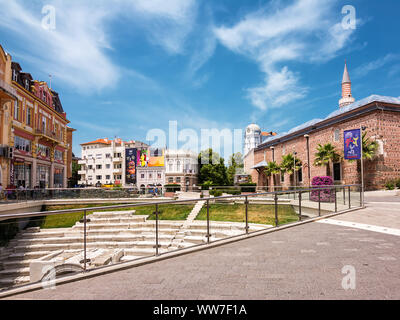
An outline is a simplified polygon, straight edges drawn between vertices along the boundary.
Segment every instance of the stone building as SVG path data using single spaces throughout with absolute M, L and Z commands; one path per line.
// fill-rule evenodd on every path
M 268 162 L 275 161 L 279 164 L 285 154 L 296 154 L 296 158 L 301 160 L 302 166 L 294 179 L 287 174 L 282 174 L 275 178 L 278 185 L 288 187 L 294 183 L 307 187 L 314 176 L 326 176 L 326 167 L 315 167 L 314 163 L 318 145 L 333 144 L 339 152 L 343 154 L 344 144 L 344 130 L 358 129 L 365 125 L 367 136 L 371 141 L 377 141 L 379 146 L 377 154 L 373 161 L 364 160 L 365 168 L 365 182 L 367 190 L 382 188 L 388 180 L 400 178 L 400 99 L 396 98 L 374 95 L 355 102 L 351 92 L 351 83 L 346 64 L 342 84 L 342 97 L 339 103 L 339 109 L 332 113 L 324 119 L 315 119 L 307 122 L 291 130 L 287 133 L 268 138 L 260 145 L 248 153 L 245 158 L 245 170 L 259 186 L 273 186 L 273 179 L 265 175 L 264 169 Z M 330 164 L 332 176 L 337 184 L 360 184 L 360 169 L 358 163 L 343 160 Z

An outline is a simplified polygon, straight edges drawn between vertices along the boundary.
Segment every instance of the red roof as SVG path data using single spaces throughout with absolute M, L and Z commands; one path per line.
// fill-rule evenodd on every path
M 91 142 L 80 144 L 83 145 L 98 144 L 104 144 L 109 145 L 111 144 L 111 140 L 107 139 L 99 139 Z

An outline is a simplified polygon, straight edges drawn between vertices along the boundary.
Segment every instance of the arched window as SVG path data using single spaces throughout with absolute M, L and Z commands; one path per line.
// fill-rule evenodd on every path
M 181 172 L 181 162 L 179 161 L 177 161 L 177 172 Z

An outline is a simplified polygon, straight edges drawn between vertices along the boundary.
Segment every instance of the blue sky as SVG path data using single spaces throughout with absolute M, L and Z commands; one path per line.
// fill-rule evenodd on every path
M 38 80 L 48 80 L 48 74 L 54 75 L 52 86 L 60 95 L 71 126 L 77 129 L 74 138 L 74 152 L 80 156 L 80 144 L 99 138 L 119 136 L 124 139 L 134 139 L 145 141 L 147 132 L 155 128 L 167 130 L 169 120 L 177 120 L 179 129 L 243 129 L 253 120 L 266 130 L 284 132 L 313 118 L 322 118 L 337 109 L 341 91 L 340 85 L 345 59 L 347 59 L 355 98 L 360 99 L 375 94 L 399 97 L 400 87 L 400 44 L 398 40 L 400 2 L 396 0 L 371 1 L 363 0 L 342 1 L 338 0 L 255 1 L 243 0 L 102 0 L 94 1 L 74 0 L 64 1 L 0 0 L 0 43 L 21 65 L 25 72 L 29 72 Z M 352 5 L 356 8 L 357 22 L 355 30 L 341 28 L 343 5 Z M 56 30 L 46 30 L 42 27 L 43 5 L 52 5 L 56 10 Z

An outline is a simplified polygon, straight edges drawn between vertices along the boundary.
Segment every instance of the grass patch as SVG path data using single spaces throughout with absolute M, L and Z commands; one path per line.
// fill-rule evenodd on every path
M 38 226 L 43 229 L 66 228 L 74 226 L 77 222 L 83 218 L 85 212 L 80 212 L 42 217 L 35 218 L 31 221 L 30 226 Z M 179 204 L 173 205 L 167 204 L 169 205 L 159 205 L 159 220 L 185 220 L 193 209 L 194 205 L 183 205 Z M 136 210 L 135 215 L 147 215 L 149 216 L 148 220 L 155 220 L 156 218 L 154 214 L 155 210 L 155 204 L 150 206 L 144 206 L 123 208 L 117 209 L 101 210 L 101 212 L 110 211 L 123 211 Z M 56 206 L 47 206 L 46 211 L 68 210 L 71 209 L 87 208 L 87 205 L 68 205 L 66 206 L 58 205 Z M 91 207 L 98 207 L 111 206 L 116 204 L 103 204 L 99 205 L 91 205 Z M 91 211 L 88 215 L 92 213 Z
M 220 204 L 210 204 L 210 220 L 215 221 L 245 222 L 245 204 Z M 275 205 L 249 204 L 248 207 L 248 219 L 249 223 L 262 224 L 275 225 Z M 278 214 L 279 224 L 285 224 L 298 221 L 298 216 L 291 205 L 278 205 Z M 196 220 L 207 220 L 207 209 L 205 205 L 200 212 Z

